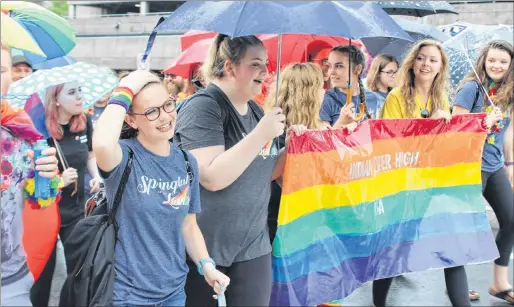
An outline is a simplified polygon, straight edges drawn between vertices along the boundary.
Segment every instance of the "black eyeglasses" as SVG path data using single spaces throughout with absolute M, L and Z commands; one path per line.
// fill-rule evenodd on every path
M 396 75 L 397 73 L 397 71 L 385 71 L 381 70 L 380 72 L 385 73 L 390 77 L 392 77 Z
M 167 113 L 172 113 L 176 108 L 176 103 L 175 99 L 169 98 L 162 106 L 158 107 L 154 107 L 149 109 L 145 112 L 143 113 L 139 113 L 131 112 L 128 114 L 133 115 L 144 115 L 149 121 L 153 121 L 157 120 L 160 116 L 161 108 Z

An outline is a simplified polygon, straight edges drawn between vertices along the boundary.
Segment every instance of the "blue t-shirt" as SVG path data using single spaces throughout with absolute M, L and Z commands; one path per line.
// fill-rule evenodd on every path
M 338 119 L 340 115 L 340 111 L 346 102 L 346 93 L 340 90 L 336 89 L 329 89 L 325 94 L 323 102 L 321 107 L 320 114 L 320 120 L 329 122 L 333 126 Z M 369 113 L 373 118 L 377 118 L 380 111 L 380 107 L 378 98 L 376 94 L 368 90 L 365 90 L 366 104 Z M 356 113 L 359 114 L 360 110 L 358 106 L 360 103 L 359 95 L 352 96 L 352 101 L 354 104 Z M 337 97 L 338 101 L 335 100 L 332 96 Z
M 512 118 L 508 117 L 509 112 L 505 112 L 504 115 L 503 120 L 497 123 L 491 130 L 486 139 L 486 142 L 483 150 L 482 163 L 482 170 L 486 172 L 495 172 L 504 166 L 504 160 L 503 149 L 505 132 Z M 470 81 L 465 83 L 456 95 L 454 104 L 464 108 L 468 110 L 472 113 L 486 112 L 487 106 L 484 106 L 484 94 L 482 90 L 479 93 L 476 104 L 474 103 L 477 91 L 478 90 L 476 82 Z
M 200 213 L 199 179 L 197 162 L 191 154 L 188 155 L 194 177 L 193 182 L 189 184 L 184 155 L 173 143 L 170 155 L 166 157 L 155 155 L 143 147 L 136 138 L 120 141 L 123 153 L 123 160 L 105 179 L 107 199 L 110 207 L 111 206 L 128 159 L 128 145 L 134 152 L 133 166 L 116 215 L 119 229 L 115 252 L 115 277 L 113 299 L 113 305 L 155 305 L 174 297 L 183 296 L 188 267 L 186 263 L 186 251 L 182 231 L 184 219 L 190 213 Z

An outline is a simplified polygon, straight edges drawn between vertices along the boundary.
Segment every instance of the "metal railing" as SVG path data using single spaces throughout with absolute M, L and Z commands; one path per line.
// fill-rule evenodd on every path
M 88 15 L 83 17 L 78 16 L 71 18 L 68 16 L 62 16 L 66 19 L 79 19 L 100 18 L 115 18 L 126 17 L 157 16 L 167 16 L 171 14 L 173 12 L 154 12 L 152 13 L 148 13 L 144 14 L 138 13 L 134 13 L 114 14 L 92 15 Z

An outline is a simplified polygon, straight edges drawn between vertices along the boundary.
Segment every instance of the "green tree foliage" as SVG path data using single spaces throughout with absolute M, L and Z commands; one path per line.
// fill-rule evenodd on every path
M 68 16 L 68 5 L 67 1 L 51 1 L 52 4 L 50 8 L 49 9 L 56 14 L 64 17 Z

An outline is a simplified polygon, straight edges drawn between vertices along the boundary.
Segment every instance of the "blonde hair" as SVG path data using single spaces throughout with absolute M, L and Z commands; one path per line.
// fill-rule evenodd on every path
M 502 40 L 496 40 L 490 42 L 481 50 L 480 54 L 475 63 L 475 69 L 479 79 L 478 81 L 487 89 L 489 85 L 490 80 L 487 74 L 485 66 L 487 57 L 489 50 L 494 49 L 505 51 L 510 55 L 511 61 L 509 69 L 503 79 L 500 87 L 497 92 L 496 99 L 496 105 L 505 111 L 510 103 L 514 103 L 514 86 L 513 82 L 514 58 L 514 49 L 512 44 Z M 461 81 L 457 90 L 460 90 L 465 82 L 474 81 L 478 78 L 472 70 L 462 81 Z M 487 95 L 483 95 L 485 103 L 487 100 Z
M 204 80 L 207 83 L 214 79 L 221 79 L 225 74 L 224 68 L 226 61 L 229 61 L 236 65 L 240 64 L 241 59 L 243 58 L 248 48 L 254 46 L 260 46 L 264 48 L 263 42 L 255 36 L 247 36 L 230 38 L 229 36 L 222 34 L 217 34 L 212 43 L 209 50 L 208 55 L 201 68 Z
M 413 66 L 420 51 L 423 47 L 432 46 L 437 47 L 441 54 L 442 63 L 440 71 L 433 81 L 430 91 L 431 103 L 431 111 L 432 113 L 438 110 L 443 110 L 445 102 L 448 98 L 447 92 L 449 91 L 449 61 L 442 45 L 437 41 L 427 39 L 429 40 L 422 40 L 412 47 L 406 56 L 400 69 L 398 85 L 401 93 L 404 98 L 406 112 L 408 117 L 414 117 L 415 103 L 415 76 L 413 70 Z
M 322 103 L 322 99 L 318 91 L 323 88 L 324 82 L 322 69 L 317 65 L 309 62 L 307 63 L 293 63 L 288 65 L 281 73 L 278 87 L 278 105 L 283 111 L 286 117 L 286 126 L 301 124 L 306 126 L 309 129 L 321 129 L 323 124 L 319 117 L 319 113 Z M 265 102 L 265 107 L 268 111 L 275 106 L 276 87 L 272 86 L 269 94 Z
M 378 54 L 373 60 L 366 78 L 366 84 L 369 90 L 375 92 L 379 92 L 378 86 L 378 82 L 380 78 L 380 74 L 383 69 L 388 65 L 393 62 L 399 66 L 399 64 L 395 57 L 389 54 Z

